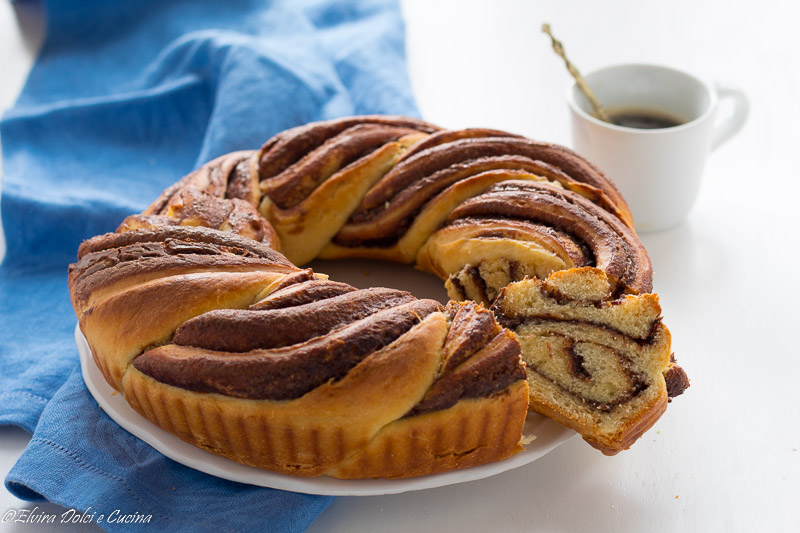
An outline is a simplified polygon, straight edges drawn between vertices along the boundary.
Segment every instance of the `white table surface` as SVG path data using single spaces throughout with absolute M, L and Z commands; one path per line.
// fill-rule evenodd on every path
M 481 126 L 510 130 L 540 139 L 570 144 L 564 94 L 569 77 L 539 30 L 542 21 L 550 22 L 576 64 L 585 71 L 618 62 L 650 62 L 666 64 L 740 85 L 749 95 L 753 109 L 745 130 L 710 157 L 700 196 L 686 223 L 670 231 L 642 236 L 655 268 L 655 284 L 678 358 L 692 378 L 692 388 L 672 403 L 664 417 L 630 450 L 609 459 L 576 438 L 531 465 L 481 481 L 401 495 L 339 499 L 311 526 L 310 532 L 507 531 L 800 531 L 800 414 L 796 384 L 800 369 L 800 344 L 797 339 L 800 293 L 800 240 L 797 229 L 800 189 L 800 36 L 793 2 L 718 2 L 679 0 L 657 3 L 620 0 L 601 2 L 451 1 L 405 0 L 410 74 L 423 117 L 450 128 Z M 42 31 L 34 8 L 0 1 L 0 110 L 11 106 L 33 61 Z M 5 475 L 24 448 L 29 437 L 20 429 L 0 428 L 0 474 Z M 0 489 L 0 510 L 31 506 Z M 12 531 L 33 531 L 30 525 L 0 526 Z

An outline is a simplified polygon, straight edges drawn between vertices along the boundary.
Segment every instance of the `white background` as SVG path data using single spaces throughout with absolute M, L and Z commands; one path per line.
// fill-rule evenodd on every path
M 642 236 L 655 268 L 655 283 L 678 358 L 692 379 L 692 388 L 671 404 L 665 416 L 630 450 L 609 459 L 576 438 L 531 465 L 486 480 L 395 496 L 338 499 L 311 527 L 311 532 L 519 531 L 800 531 L 800 395 L 796 390 L 799 363 L 800 239 L 797 228 L 800 209 L 800 39 L 794 2 L 719 2 L 679 0 L 659 3 L 619 0 L 601 2 L 451 1 L 404 0 L 407 19 L 409 66 L 414 90 L 424 118 L 450 128 L 482 126 L 509 130 L 543 140 L 570 144 L 564 94 L 570 78 L 538 28 L 549 21 L 574 62 L 585 72 L 613 63 L 652 61 L 739 85 L 751 96 L 751 115 L 745 130 L 710 157 L 700 196 L 687 222 L 671 231 Z M 0 110 L 12 106 L 41 41 L 41 22 L 31 6 L 0 1 Z M 17 429 L 0 427 L 0 473 L 3 477 L 23 450 L 29 436 Z M 0 510 L 27 505 L 0 488 Z M 31 526 L 18 525 L 10 531 L 34 531 Z M 372 278 L 381 281 L 380 268 Z

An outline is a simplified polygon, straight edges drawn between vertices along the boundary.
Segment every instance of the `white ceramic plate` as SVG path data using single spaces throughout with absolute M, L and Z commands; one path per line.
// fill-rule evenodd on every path
M 174 461 L 214 476 L 233 481 L 296 492 L 323 495 L 350 496 L 365 496 L 391 494 L 438 487 L 485 478 L 528 464 L 540 458 L 573 436 L 575 432 L 537 414 L 529 414 L 524 429 L 525 435 L 536 437 L 524 450 L 506 460 L 485 465 L 433 475 L 407 479 L 389 480 L 340 480 L 328 477 L 306 478 L 296 478 L 246 466 L 207 452 L 185 442 L 151 423 L 130 407 L 122 395 L 109 386 L 96 365 L 87 342 L 80 329 L 76 326 L 75 337 L 80 357 L 83 377 L 89 390 L 100 406 L 112 419 L 125 429 Z

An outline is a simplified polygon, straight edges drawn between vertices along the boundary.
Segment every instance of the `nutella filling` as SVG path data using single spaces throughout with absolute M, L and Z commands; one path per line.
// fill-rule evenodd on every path
M 466 201 L 455 209 L 448 218 L 450 222 L 463 218 L 471 217 L 475 218 L 504 216 L 552 226 L 588 244 L 596 261 L 597 268 L 604 270 L 612 281 L 616 282 L 616 295 L 626 292 L 645 293 L 652 291 L 652 275 L 649 259 L 643 247 L 634 234 L 621 221 L 579 195 L 540 182 L 508 181 L 494 186 L 485 193 Z
M 466 300 L 467 298 L 466 290 L 462 282 L 459 280 L 457 275 L 451 274 L 448 279 L 458 296 L 457 300 Z
M 668 396 L 670 399 L 680 395 L 690 386 L 690 381 L 686 373 L 683 368 L 677 365 L 673 354 L 671 354 L 670 360 L 670 364 L 664 373 Z
M 630 401 L 648 388 L 645 377 L 637 373 L 632 369 L 633 363 L 626 355 L 610 347 L 604 346 L 616 356 L 629 383 L 629 387 L 621 392 L 612 400 L 601 400 L 587 397 L 574 390 L 567 385 L 549 375 L 531 361 L 526 361 L 527 371 L 534 373 L 551 382 L 562 391 L 579 400 L 593 409 L 605 413 L 609 413 L 619 406 Z M 575 352 L 574 347 L 570 347 L 568 352 L 571 374 L 577 379 L 587 382 L 592 382 L 592 376 L 583 366 L 583 358 Z
M 493 394 L 503 390 L 513 383 L 526 378 L 525 367 L 521 364 L 519 343 L 509 332 L 503 331 L 496 336 L 478 352 L 456 368 L 442 375 L 427 392 L 423 400 L 404 416 L 409 417 L 446 409 L 456 404 L 459 400 L 471 398 L 488 398 Z
M 591 326 L 602 329 L 627 338 L 641 347 L 651 345 L 655 342 L 659 327 L 662 322 L 661 318 L 654 320 L 651 326 L 649 334 L 644 338 L 639 338 L 628 334 L 608 324 L 586 320 L 581 320 L 561 317 L 544 313 L 540 313 L 528 315 L 523 315 L 511 317 L 504 315 L 501 309 L 494 307 L 492 309 L 498 321 L 502 326 L 514 331 L 521 325 L 526 324 L 545 324 L 549 322 L 557 322 Z
M 253 188 L 251 176 L 251 160 L 254 153 L 250 152 L 239 161 L 231 172 L 229 176 L 225 193 L 225 198 L 231 199 L 235 198 L 250 201 L 253 195 Z
M 356 288 L 344 283 L 336 282 L 328 280 L 314 279 L 301 284 L 293 285 L 283 289 L 277 290 L 260 301 L 250 306 L 249 309 L 278 309 L 302 305 L 326 299 L 357 290 Z
M 261 157 L 259 163 L 259 179 L 263 181 L 278 175 L 284 171 L 314 149 L 320 146 L 327 140 L 347 129 L 360 124 L 375 124 L 408 128 L 422 132 L 431 133 L 441 128 L 417 119 L 398 116 L 373 115 L 371 116 L 348 117 L 296 127 L 279 133 L 265 143 L 260 151 Z
M 449 331 L 444 346 L 444 355 L 443 372 L 447 372 L 460 365 L 481 349 L 500 332 L 500 327 L 491 312 L 473 302 L 465 302 L 461 304 L 450 303 L 446 310 L 452 317 Z
M 386 144 L 410 133 L 417 133 L 413 129 L 373 124 L 359 124 L 343 131 L 336 136 L 328 140 L 321 146 L 308 154 L 295 164 L 287 168 L 279 174 L 261 182 L 261 192 L 282 209 L 288 209 L 300 203 L 323 182 L 336 173 Z
M 476 266 L 470 265 L 464 269 L 465 273 L 469 276 L 473 283 L 477 288 L 479 292 L 479 295 L 482 301 L 487 302 L 491 301 L 488 295 L 487 286 L 486 282 L 481 275 L 479 270 Z
M 362 205 L 363 209 L 372 209 L 389 201 L 396 192 L 406 188 L 416 181 L 455 164 L 470 160 L 488 157 L 509 156 L 521 156 L 550 165 L 573 180 L 598 188 L 614 200 L 622 198 L 612 183 L 597 169 L 580 156 L 564 147 L 515 137 L 479 137 L 477 138 L 463 138 L 424 150 L 398 163 L 385 178 L 386 182 L 368 193 Z
M 255 350 L 243 353 L 217 352 L 187 346 L 167 345 L 148 350 L 134 359 L 133 364 L 136 369 L 160 382 L 198 392 L 212 392 L 239 398 L 276 400 L 289 400 L 297 398 L 331 380 L 338 380 L 369 355 L 389 345 L 411 329 L 428 315 L 440 309 L 440 303 L 430 300 L 417 300 L 379 312 L 328 334 L 299 344 L 266 350 Z
M 399 240 L 413 223 L 420 212 L 441 193 L 459 181 L 493 171 L 502 170 L 507 174 L 524 176 L 537 171 L 542 167 L 539 163 L 519 156 L 499 156 L 488 158 L 482 158 L 452 165 L 429 176 L 421 177 L 406 188 L 398 191 L 388 200 L 382 204 L 371 209 L 360 209 L 352 214 L 347 224 L 339 232 L 334 239 L 335 243 L 345 246 L 370 246 L 375 242 L 392 244 Z M 372 189 L 391 188 L 385 177 Z
M 209 231 L 205 228 L 186 226 L 165 226 L 141 231 L 135 231 L 120 233 L 110 233 L 94 237 L 82 243 L 78 250 L 79 266 L 83 257 L 89 254 L 142 243 L 152 243 L 160 245 L 171 239 L 196 243 L 205 243 L 219 247 L 220 254 L 231 254 L 245 256 L 252 256 L 267 259 L 277 264 L 285 265 L 297 269 L 283 255 L 263 243 L 228 232 L 214 231 Z
M 211 311 L 191 319 L 178 328 L 173 339 L 174 344 L 227 352 L 247 352 L 252 350 L 278 348 L 301 343 L 367 317 L 379 311 L 399 306 L 415 300 L 411 294 L 393 289 L 375 288 L 355 291 L 331 298 L 294 307 L 269 310 L 255 310 L 223 309 Z
M 79 261 L 69 266 L 69 277 L 72 293 L 77 300 L 84 301 L 94 291 L 111 285 L 132 275 L 160 272 L 179 271 L 186 268 L 216 270 L 227 268 L 269 268 L 289 272 L 297 269 L 281 255 L 267 246 L 255 241 L 227 233 L 202 228 L 166 226 L 153 230 L 108 234 L 91 239 L 82 244 L 79 251 Z
M 351 247 L 365 246 L 386 247 L 394 245 L 409 228 L 420 211 L 442 191 L 457 182 L 482 173 L 504 169 L 508 172 L 541 176 L 581 195 L 616 216 L 622 218 L 621 211 L 609 196 L 614 188 L 608 185 L 605 190 L 592 185 L 588 181 L 605 184 L 607 180 L 603 176 L 587 181 L 586 176 L 575 179 L 556 166 L 532 157 L 536 151 L 523 143 L 523 148 L 512 142 L 507 152 L 502 149 L 502 137 L 515 141 L 527 141 L 517 136 L 493 130 L 440 131 L 416 144 L 387 175 L 372 188 L 363 201 L 360 209 L 353 213 L 347 225 L 343 227 L 334 239 L 335 244 Z M 468 144 L 455 141 L 483 141 L 487 150 L 484 154 Z M 441 156 L 431 150 L 438 147 L 454 153 Z M 439 163 L 432 165 L 430 160 L 439 158 Z

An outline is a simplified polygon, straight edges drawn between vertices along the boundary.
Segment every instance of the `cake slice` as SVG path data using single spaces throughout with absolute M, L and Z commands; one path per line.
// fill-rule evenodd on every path
M 530 408 L 579 432 L 587 442 L 609 456 L 630 447 L 664 412 L 670 397 L 682 393 L 689 384 L 685 372 L 671 359 L 670 333 L 661 320 L 658 296 L 654 294 L 626 295 L 611 300 L 611 286 L 604 272 L 591 266 L 556 272 L 545 280 L 527 279 L 509 285 L 501 291 L 492 308 L 499 322 L 517 334 L 527 368 L 530 393 Z

